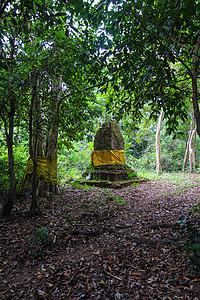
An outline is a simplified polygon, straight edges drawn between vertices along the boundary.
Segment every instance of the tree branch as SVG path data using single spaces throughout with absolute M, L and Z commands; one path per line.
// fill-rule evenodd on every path
M 193 53 L 193 50 L 188 47 L 189 46 L 183 45 L 173 38 L 171 35 L 166 32 L 166 34 L 168 34 L 168 35 L 172 41 L 182 48 L 184 48 L 190 52 L 191 53 Z
M 64 99 L 68 97 L 76 94 L 77 93 L 79 92 L 77 91 L 73 92 L 72 92 L 65 95 L 61 97 L 60 98 L 60 102 Z M 84 87 L 84 91 L 90 90 L 94 88 L 98 87 L 102 85 L 102 83 L 99 84 L 98 84 L 85 88 Z
M 191 77 L 192 77 L 192 73 L 190 69 L 189 68 L 180 57 L 176 57 L 178 56 L 173 52 L 165 45 L 163 43 L 159 38 L 157 35 L 151 33 L 148 29 L 143 23 L 139 17 L 138 18 L 137 14 L 132 11 L 131 12 L 137 20 L 141 25 L 145 31 L 149 33 L 154 39 L 155 43 L 158 43 L 164 47 L 169 52 L 174 56 L 174 58 L 183 64 L 184 66 L 188 71 Z M 133 7 L 135 10 L 137 9 L 133 6 Z
M 193 60 L 192 59 L 193 66 L 195 66 L 197 61 L 199 48 L 200 48 L 200 37 L 198 37 L 197 43 L 194 51 Z M 199 69 L 196 68 L 197 76 L 199 75 Z

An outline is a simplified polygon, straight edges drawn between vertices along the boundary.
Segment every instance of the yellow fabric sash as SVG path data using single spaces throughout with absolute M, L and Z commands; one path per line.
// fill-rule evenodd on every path
M 36 157 L 37 161 L 37 176 L 38 178 L 42 176 L 46 182 L 51 183 L 57 184 L 57 157 L 50 156 L 46 156 L 42 157 L 43 156 L 38 156 Z M 23 185 L 27 177 L 27 175 L 32 173 L 33 171 L 33 163 L 31 158 L 29 156 L 28 162 L 27 160 L 25 171 L 23 177 L 22 182 L 19 188 L 18 193 L 19 193 L 22 191 Z
M 103 150 L 101 151 L 92 151 L 91 156 L 92 161 L 94 165 L 95 166 L 111 164 L 124 164 L 125 162 L 125 155 L 124 150 Z

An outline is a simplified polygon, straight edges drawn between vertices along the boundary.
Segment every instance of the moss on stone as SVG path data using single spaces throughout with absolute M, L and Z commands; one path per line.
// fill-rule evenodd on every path
M 136 172 L 131 169 L 131 167 L 126 164 L 117 164 L 98 166 L 93 166 L 91 163 L 91 165 L 87 167 L 86 172 L 82 175 L 85 177 L 89 176 L 91 180 L 102 180 L 117 181 L 130 180 L 134 178 L 137 178 L 137 176 Z
M 101 127 L 100 127 L 95 136 L 94 143 L 94 149 L 95 151 L 108 150 L 124 150 L 124 140 L 119 127 L 117 123 L 113 121 L 105 121 Z

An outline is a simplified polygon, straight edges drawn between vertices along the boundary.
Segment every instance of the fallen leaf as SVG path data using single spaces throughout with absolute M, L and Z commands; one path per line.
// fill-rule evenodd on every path
M 45 292 L 41 290 L 37 290 L 38 295 L 40 296 L 44 296 Z
M 66 270 L 63 275 L 67 277 L 68 276 L 72 273 L 71 272 L 70 270 Z
M 97 250 L 92 253 L 98 255 L 100 254 L 100 250 Z
M 46 271 L 46 267 L 45 269 L 44 265 L 42 265 L 41 268 L 42 271 Z
M 48 287 L 52 287 L 54 285 L 51 283 L 45 282 L 45 283 Z

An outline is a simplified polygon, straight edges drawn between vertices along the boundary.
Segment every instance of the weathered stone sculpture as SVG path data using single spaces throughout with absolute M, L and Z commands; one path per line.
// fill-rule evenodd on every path
M 124 150 L 124 140 L 119 127 L 117 123 L 113 121 L 106 121 L 100 128 L 97 132 L 95 136 L 94 143 L 94 149 L 95 151 L 102 150 Z
M 129 180 L 134 177 L 136 177 L 136 173 L 127 165 L 125 163 L 124 144 L 124 140 L 118 124 L 114 121 L 109 120 L 104 123 L 97 132 L 95 136 L 94 143 L 94 150 L 91 155 L 91 166 L 88 167 L 85 174 L 89 176 L 87 177 L 92 180 L 120 181 Z

